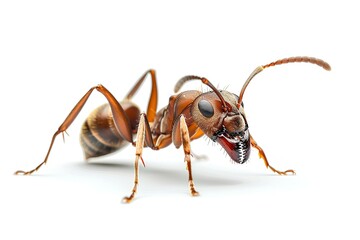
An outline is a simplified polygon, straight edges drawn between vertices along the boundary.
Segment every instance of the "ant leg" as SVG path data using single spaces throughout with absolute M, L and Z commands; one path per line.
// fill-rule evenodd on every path
M 139 159 L 143 160 L 142 159 L 142 154 L 144 145 L 145 133 L 145 115 L 141 113 L 137 132 L 136 147 L 136 152 L 134 168 L 134 184 L 131 195 L 128 197 L 124 197 L 123 200 L 124 203 L 130 203 L 134 198 L 137 191 L 137 187 L 139 182 Z
M 125 100 L 130 100 L 137 91 L 142 84 L 148 74 L 150 74 L 152 83 L 151 94 L 150 96 L 146 114 L 147 114 L 147 118 L 149 122 L 153 122 L 155 118 L 157 110 L 158 93 L 157 90 L 157 83 L 155 70 L 151 69 L 150 69 L 143 74 L 134 86 L 125 97 Z
M 131 143 L 133 143 L 131 128 L 131 126 L 128 118 L 120 104 L 110 92 L 106 88 L 101 85 L 97 85 L 99 86 L 92 87 L 80 100 L 75 106 L 58 129 L 54 134 L 52 138 L 51 142 L 44 160 L 35 168 L 29 171 L 24 171 L 20 170 L 15 172 L 17 174 L 29 175 L 38 170 L 47 162 L 49 156 L 55 140 L 57 136 L 61 133 L 65 132 L 72 123 L 76 118 L 90 96 L 94 89 L 95 89 L 101 93 L 106 97 L 111 108 L 114 120 L 115 125 L 120 135 L 126 140 Z
M 181 138 L 184 152 L 185 156 L 185 161 L 187 165 L 186 169 L 188 170 L 188 176 L 189 176 L 188 180 L 189 184 L 190 192 L 192 196 L 198 196 L 199 194 L 195 189 L 193 181 L 191 163 L 191 155 L 190 142 L 190 138 L 188 128 L 185 119 L 183 115 L 181 115 L 180 118 L 180 126 Z
M 159 149 L 156 145 L 155 147 L 154 141 L 152 138 L 151 129 L 147 117 L 143 112 L 140 116 L 140 118 L 139 123 L 137 131 L 137 137 L 135 145 L 136 149 L 135 157 L 134 170 L 134 185 L 132 191 L 132 192 L 129 197 L 124 197 L 123 200 L 124 203 L 130 203 L 134 198 L 137 191 L 137 187 L 139 182 L 139 159 L 141 160 L 143 165 L 145 166 L 144 162 L 142 158 L 142 154 L 144 146 L 144 144 L 154 150 L 158 150 Z
M 251 146 L 257 149 L 259 153 L 259 157 L 264 160 L 264 161 L 266 168 L 269 168 L 274 172 L 280 175 L 287 175 L 289 173 L 293 173 L 291 174 L 295 175 L 295 171 L 291 169 L 284 171 L 279 171 L 272 167 L 269 163 L 267 159 L 264 151 L 263 150 L 256 142 L 253 138 L 254 137 L 250 136 Z

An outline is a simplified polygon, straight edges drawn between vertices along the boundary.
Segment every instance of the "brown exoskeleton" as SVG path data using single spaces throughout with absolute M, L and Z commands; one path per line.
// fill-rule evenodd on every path
M 234 162 L 242 164 L 248 160 L 250 153 L 251 146 L 257 149 L 266 166 L 276 173 L 283 175 L 290 173 L 295 174 L 294 170 L 278 171 L 269 164 L 264 152 L 249 133 L 249 128 L 242 103 L 242 99 L 246 88 L 255 75 L 259 73 L 265 68 L 286 63 L 299 62 L 309 62 L 320 66 L 327 70 L 331 70 L 330 65 L 319 59 L 308 57 L 294 57 L 279 60 L 256 68 L 247 79 L 242 88 L 239 95 L 223 90 L 218 90 L 206 78 L 195 76 L 186 76 L 180 79 L 175 86 L 176 93 L 184 83 L 191 80 L 199 80 L 212 90 L 204 93 L 196 90 L 185 91 L 170 97 L 168 105 L 157 112 L 157 100 L 158 96 L 155 70 L 150 70 L 145 73 L 126 96 L 124 100 L 120 102 L 102 85 L 92 87 L 79 101 L 52 137 L 51 143 L 44 160 L 35 169 L 28 171 L 18 171 L 14 174 L 30 175 L 47 162 L 50 153 L 55 140 L 60 133 L 64 133 L 75 119 L 91 94 L 95 89 L 105 96 L 108 102 L 94 110 L 84 122 L 81 133 L 81 143 L 86 159 L 106 155 L 119 149 L 127 143 L 131 143 L 136 148 L 134 185 L 130 196 L 123 198 L 124 202 L 130 202 L 135 196 L 139 180 L 139 160 L 143 162 L 142 151 L 144 146 L 156 150 L 164 148 L 172 143 L 178 148 L 182 145 L 184 151 L 191 196 L 199 195 L 193 184 L 190 154 L 190 142 L 204 135 L 222 146 Z M 141 113 L 138 107 L 130 101 L 141 85 L 148 74 L 150 74 L 152 82 L 151 94 L 146 113 Z M 136 134 L 136 142 L 132 139 Z

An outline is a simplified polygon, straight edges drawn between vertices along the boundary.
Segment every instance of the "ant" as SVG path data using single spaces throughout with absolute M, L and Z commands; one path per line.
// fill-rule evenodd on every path
M 86 159 L 102 156 L 118 150 L 128 143 L 135 145 L 134 184 L 131 194 L 123 198 L 123 202 L 128 203 L 134 199 L 139 181 L 139 159 L 145 167 L 142 157 L 143 147 L 148 147 L 154 150 L 159 150 L 168 146 L 173 143 L 177 149 L 182 145 L 185 156 L 186 168 L 188 172 L 188 180 L 191 196 L 197 196 L 192 175 L 190 142 L 205 135 L 222 146 L 233 161 L 240 164 L 244 163 L 249 159 L 251 147 L 256 148 L 266 167 L 280 175 L 295 174 L 294 170 L 279 171 L 270 165 L 263 150 L 256 142 L 250 133 L 242 101 L 245 90 L 252 79 L 265 68 L 287 63 L 304 62 L 315 64 L 329 71 L 331 68 L 329 64 L 320 59 L 309 57 L 293 57 L 282 59 L 256 68 L 244 83 L 239 95 L 223 90 L 218 90 L 207 78 L 191 75 L 179 79 L 174 88 L 176 94 L 171 96 L 167 106 L 157 111 L 158 92 L 155 70 L 149 70 L 143 74 L 121 103 L 102 85 L 94 86 L 83 96 L 53 135 L 51 142 L 44 160 L 35 169 L 28 171 L 19 170 L 15 174 L 29 175 L 38 170 L 47 162 L 56 137 L 61 133 L 64 138 L 64 133 L 76 118 L 93 91 L 98 90 L 109 102 L 95 109 L 87 118 L 82 126 L 80 140 Z M 151 93 L 146 113 L 141 113 L 139 107 L 134 104 L 131 99 L 149 74 L 152 82 Z M 196 90 L 190 90 L 177 93 L 183 84 L 192 80 L 199 80 L 212 90 L 204 93 Z

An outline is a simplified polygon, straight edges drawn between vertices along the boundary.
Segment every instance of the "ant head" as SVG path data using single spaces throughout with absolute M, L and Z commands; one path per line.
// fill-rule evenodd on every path
M 214 91 L 207 92 L 199 95 L 193 102 L 191 106 L 191 114 L 193 119 L 201 130 L 211 139 L 215 142 L 219 143 L 226 151 L 231 158 L 233 160 L 238 163 L 244 163 L 248 159 L 250 152 L 250 136 L 246 119 L 243 107 L 237 108 L 238 97 L 234 94 L 224 90 L 219 90 L 214 87 L 208 79 L 195 76 L 186 76 L 178 81 L 177 85 L 175 87 L 175 91 L 179 90 L 183 83 L 187 81 L 196 79 L 200 80 Z

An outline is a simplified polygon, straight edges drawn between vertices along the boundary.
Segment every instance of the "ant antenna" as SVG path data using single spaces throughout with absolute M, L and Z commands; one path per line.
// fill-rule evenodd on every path
M 179 79 L 174 88 L 174 93 L 178 92 L 185 82 L 192 80 L 201 80 L 203 84 L 204 84 L 210 87 L 219 98 L 222 104 L 222 107 L 225 112 L 227 112 L 231 111 L 231 107 L 225 100 L 221 94 L 211 82 L 207 79 L 206 78 L 192 75 L 187 75 L 189 76 L 184 76 L 183 78 Z
M 257 67 L 250 75 L 244 84 L 240 92 L 238 101 L 237 106 L 239 109 L 240 107 L 245 90 L 249 84 L 252 79 L 259 73 L 266 68 L 287 63 L 302 62 L 315 64 L 325 69 L 325 70 L 330 71 L 331 69 L 330 65 L 326 62 L 320 59 L 315 58 L 311 57 L 300 56 L 296 57 L 293 57 L 281 59 L 274 62 L 269 63 L 269 64 Z

